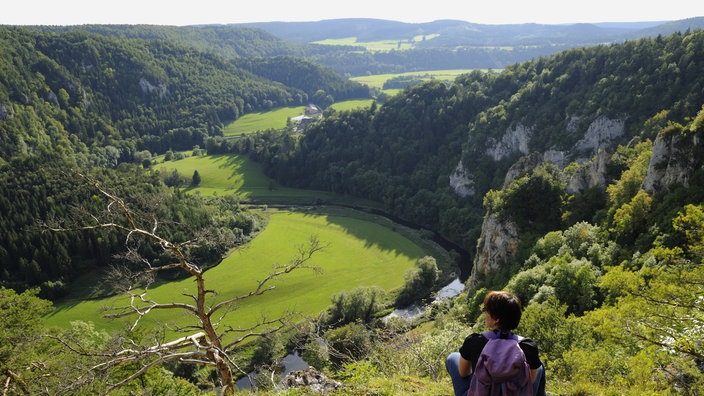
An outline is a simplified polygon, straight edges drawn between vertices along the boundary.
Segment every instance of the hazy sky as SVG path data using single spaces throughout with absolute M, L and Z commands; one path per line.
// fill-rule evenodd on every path
M 326 1 L 256 0 L 160 0 L 10 0 L 0 11 L 0 24 L 19 25 L 131 24 L 187 25 L 198 24 L 217 24 L 276 21 L 315 21 L 326 19 L 365 17 L 410 22 L 426 22 L 441 19 L 455 19 L 478 23 L 494 24 L 531 22 L 548 24 L 590 22 L 623 22 L 676 20 L 704 15 L 704 0 L 591 0 L 587 1 L 555 0 L 438 0 L 419 1 L 415 0 L 330 0 Z

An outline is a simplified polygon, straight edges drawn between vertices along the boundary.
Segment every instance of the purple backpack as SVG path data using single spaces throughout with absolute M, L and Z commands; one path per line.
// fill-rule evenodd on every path
M 467 396 L 533 396 L 533 388 L 530 377 L 530 369 L 524 353 L 518 344 L 520 340 L 518 336 L 505 332 L 500 335 L 492 331 L 482 333 L 489 341 L 482 350 L 474 371 Z

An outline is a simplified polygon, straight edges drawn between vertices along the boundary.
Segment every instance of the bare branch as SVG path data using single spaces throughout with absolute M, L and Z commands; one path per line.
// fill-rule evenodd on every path
M 298 256 L 293 259 L 286 265 L 274 267 L 274 271 L 258 283 L 256 289 L 247 294 L 235 297 L 221 302 L 213 306 L 209 311 L 208 316 L 212 316 L 216 312 L 224 307 L 231 305 L 239 301 L 247 299 L 254 296 L 261 295 L 268 291 L 273 290 L 275 286 L 265 286 L 274 279 L 298 269 L 308 268 L 318 270 L 318 267 L 305 266 L 305 263 L 310 260 L 313 255 L 325 248 L 315 236 L 311 236 L 307 246 L 298 248 Z
M 248 328 L 236 329 L 228 326 L 228 327 L 224 332 L 224 334 L 237 333 L 243 333 L 245 334 L 224 346 L 224 348 L 227 352 L 237 345 L 250 338 L 256 337 L 260 337 L 272 334 L 280 330 L 285 327 L 287 323 L 286 319 L 294 315 L 289 313 L 289 315 L 271 320 L 263 320 Z M 262 331 L 256 332 L 256 330 L 265 327 L 269 326 L 277 324 L 274 328 L 269 327 L 266 331 Z

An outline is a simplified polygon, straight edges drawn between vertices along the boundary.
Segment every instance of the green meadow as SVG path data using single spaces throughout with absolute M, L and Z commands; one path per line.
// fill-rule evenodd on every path
M 319 267 L 320 271 L 300 269 L 274 282 L 275 289 L 263 295 L 243 301 L 222 323 L 236 327 L 246 327 L 264 318 L 275 318 L 287 312 L 295 312 L 305 315 L 315 315 L 329 306 L 333 295 L 362 286 L 377 286 L 388 291 L 402 286 L 404 273 L 414 266 L 416 261 L 427 253 L 412 241 L 386 226 L 354 217 L 317 211 L 280 211 L 269 209 L 270 219 L 267 228 L 245 247 L 234 251 L 220 264 L 206 273 L 207 288 L 217 291 L 217 295 L 211 298 L 210 304 L 248 293 L 277 265 L 285 264 L 294 257 L 298 247 L 305 244 L 311 236 L 316 236 L 327 248 L 314 255 L 309 264 Z M 125 319 L 109 320 L 102 317 L 103 310 L 108 307 L 122 306 L 127 303 L 126 297 L 119 296 L 108 299 L 68 301 L 57 304 L 54 312 L 44 318 L 47 325 L 64 327 L 74 320 L 91 321 L 100 329 L 116 330 L 125 325 Z M 193 292 L 194 286 L 190 278 L 153 287 L 148 292 L 149 298 L 162 303 L 178 302 L 191 303 L 185 295 Z M 172 310 L 152 311 L 140 325 L 150 328 L 171 323 L 183 324 L 193 323 L 187 314 Z
M 224 131 L 224 136 L 239 136 L 266 130 L 271 129 L 282 129 L 286 127 L 288 119 L 304 114 L 305 105 L 279 108 L 264 112 L 250 113 L 244 115 L 235 121 L 225 126 Z
M 332 295 L 361 286 L 377 286 L 389 291 L 402 286 L 405 274 L 424 255 L 434 255 L 433 248 L 407 232 L 380 217 L 347 209 L 281 210 L 268 208 L 262 212 L 270 218 L 267 227 L 244 247 L 234 250 L 216 267 L 207 272 L 208 288 L 218 291 L 211 303 L 247 293 L 277 265 L 285 264 L 295 256 L 296 249 L 314 235 L 327 247 L 313 257 L 311 264 L 319 267 L 322 271 L 300 270 L 277 281 L 275 290 L 240 304 L 224 323 L 240 326 L 252 325 L 264 317 L 272 318 L 289 311 L 309 315 L 317 314 L 330 305 Z M 155 168 L 170 171 L 174 169 L 185 175 L 191 175 L 196 168 L 201 176 L 201 187 L 190 189 L 190 193 L 213 194 L 236 194 L 253 199 L 264 198 L 268 202 L 277 197 L 290 202 L 297 198 L 320 199 L 322 193 L 295 189 L 271 189 L 269 180 L 255 163 L 242 156 L 233 155 L 190 156 L 182 160 L 159 163 Z M 98 329 L 116 330 L 124 326 L 124 320 L 110 320 L 102 318 L 102 313 L 106 307 L 122 306 L 126 303 L 125 297 L 118 296 L 107 299 L 75 299 L 57 303 L 55 311 L 44 318 L 49 326 L 67 326 L 72 320 L 93 321 Z M 149 298 L 161 302 L 188 302 L 186 295 L 193 292 L 193 280 L 186 279 L 153 286 L 148 293 Z M 142 324 L 148 328 L 171 323 L 185 324 L 190 319 L 184 314 L 174 315 L 174 311 L 154 311 L 147 316 Z M 89 273 L 75 294 L 90 295 L 90 284 L 96 284 L 98 275 Z
M 329 198 L 332 194 L 325 192 L 287 188 L 278 186 L 262 172 L 261 166 L 244 156 L 223 154 L 223 155 L 190 156 L 176 161 L 158 162 L 153 169 L 165 172 L 177 171 L 189 179 L 197 169 L 202 181 L 199 186 L 194 188 L 189 187 L 187 191 L 193 193 L 199 193 L 205 196 L 235 194 L 246 200 L 273 200 L 280 201 L 285 200 L 298 202 Z
M 244 115 L 238 119 L 228 124 L 224 128 L 224 136 L 229 137 L 235 137 L 271 129 L 282 129 L 286 127 L 288 119 L 304 114 L 305 106 L 295 106 L 279 108 L 264 112 L 251 113 Z M 332 108 L 338 111 L 342 111 L 351 110 L 362 107 L 368 108 L 374 100 L 371 99 L 361 99 L 357 100 L 350 100 L 338 102 L 331 105 Z
M 415 47 L 416 43 L 434 38 L 439 36 L 437 33 L 432 35 L 417 35 L 411 39 L 395 40 L 394 39 L 373 41 L 358 41 L 356 37 L 351 37 L 321 40 L 314 42 L 314 44 L 338 46 L 356 46 L 365 48 L 367 51 L 378 52 L 384 52 L 394 50 L 407 50 Z
M 459 69 L 454 70 L 443 70 L 423 71 L 387 74 L 381 74 L 365 76 L 352 77 L 351 80 L 373 87 L 380 89 L 382 89 L 384 83 L 393 78 L 403 76 L 416 76 L 424 80 L 428 80 L 433 79 L 453 81 L 458 75 L 470 72 L 472 70 Z
M 362 99 L 358 100 L 349 100 L 335 103 L 329 106 L 338 111 L 345 111 L 354 110 L 360 108 L 369 108 L 374 101 L 373 99 Z

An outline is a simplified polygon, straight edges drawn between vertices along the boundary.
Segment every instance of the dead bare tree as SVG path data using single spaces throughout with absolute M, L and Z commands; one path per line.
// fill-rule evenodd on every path
M 123 291 L 127 294 L 129 303 L 123 306 L 113 308 L 104 316 L 108 318 L 132 318 L 131 330 L 135 329 L 143 318 L 152 312 L 160 310 L 179 310 L 196 317 L 195 323 L 178 329 L 192 333 L 168 342 L 155 341 L 153 345 L 144 347 L 131 340 L 117 350 L 105 355 L 103 361 L 91 368 L 97 371 L 104 371 L 130 363 L 140 363 L 139 368 L 126 377 L 114 383 L 108 384 L 106 394 L 144 374 L 149 369 L 171 361 L 216 367 L 223 394 L 233 393 L 235 388 L 235 370 L 245 373 L 233 360 L 231 355 L 235 347 L 251 337 L 262 336 L 279 330 L 286 325 L 286 316 L 270 320 L 263 320 L 249 328 L 237 328 L 222 324 L 222 319 L 231 311 L 236 303 L 271 291 L 274 287 L 271 281 L 295 270 L 306 268 L 318 270 L 307 264 L 313 255 L 324 248 L 316 237 L 311 237 L 306 245 L 299 247 L 296 255 L 286 264 L 278 265 L 248 293 L 230 297 L 218 302 L 208 300 L 208 296 L 214 296 L 216 292 L 207 288 L 204 276 L 206 268 L 202 268 L 189 260 L 187 251 L 199 245 L 199 240 L 190 240 L 179 243 L 173 243 L 157 233 L 159 222 L 153 217 L 148 229 L 141 225 L 139 219 L 124 200 L 101 187 L 97 182 L 94 186 L 106 200 L 109 222 L 92 215 L 88 224 L 68 227 L 46 225 L 47 229 L 57 232 L 78 231 L 92 231 L 106 229 L 118 230 L 126 235 L 125 244 L 128 256 L 139 261 L 144 269 L 132 272 L 117 271 L 118 277 L 129 278 L 131 282 L 123 282 Z M 157 272 L 176 269 L 183 271 L 194 279 L 196 287 L 194 294 L 183 294 L 189 298 L 190 303 L 176 302 L 162 303 L 149 299 L 147 285 Z M 142 258 L 137 250 L 138 240 L 156 244 L 173 259 L 173 263 L 153 266 L 149 260 Z M 87 353 L 81 348 L 71 346 L 78 353 Z M 139 288 L 131 286 L 139 282 Z

